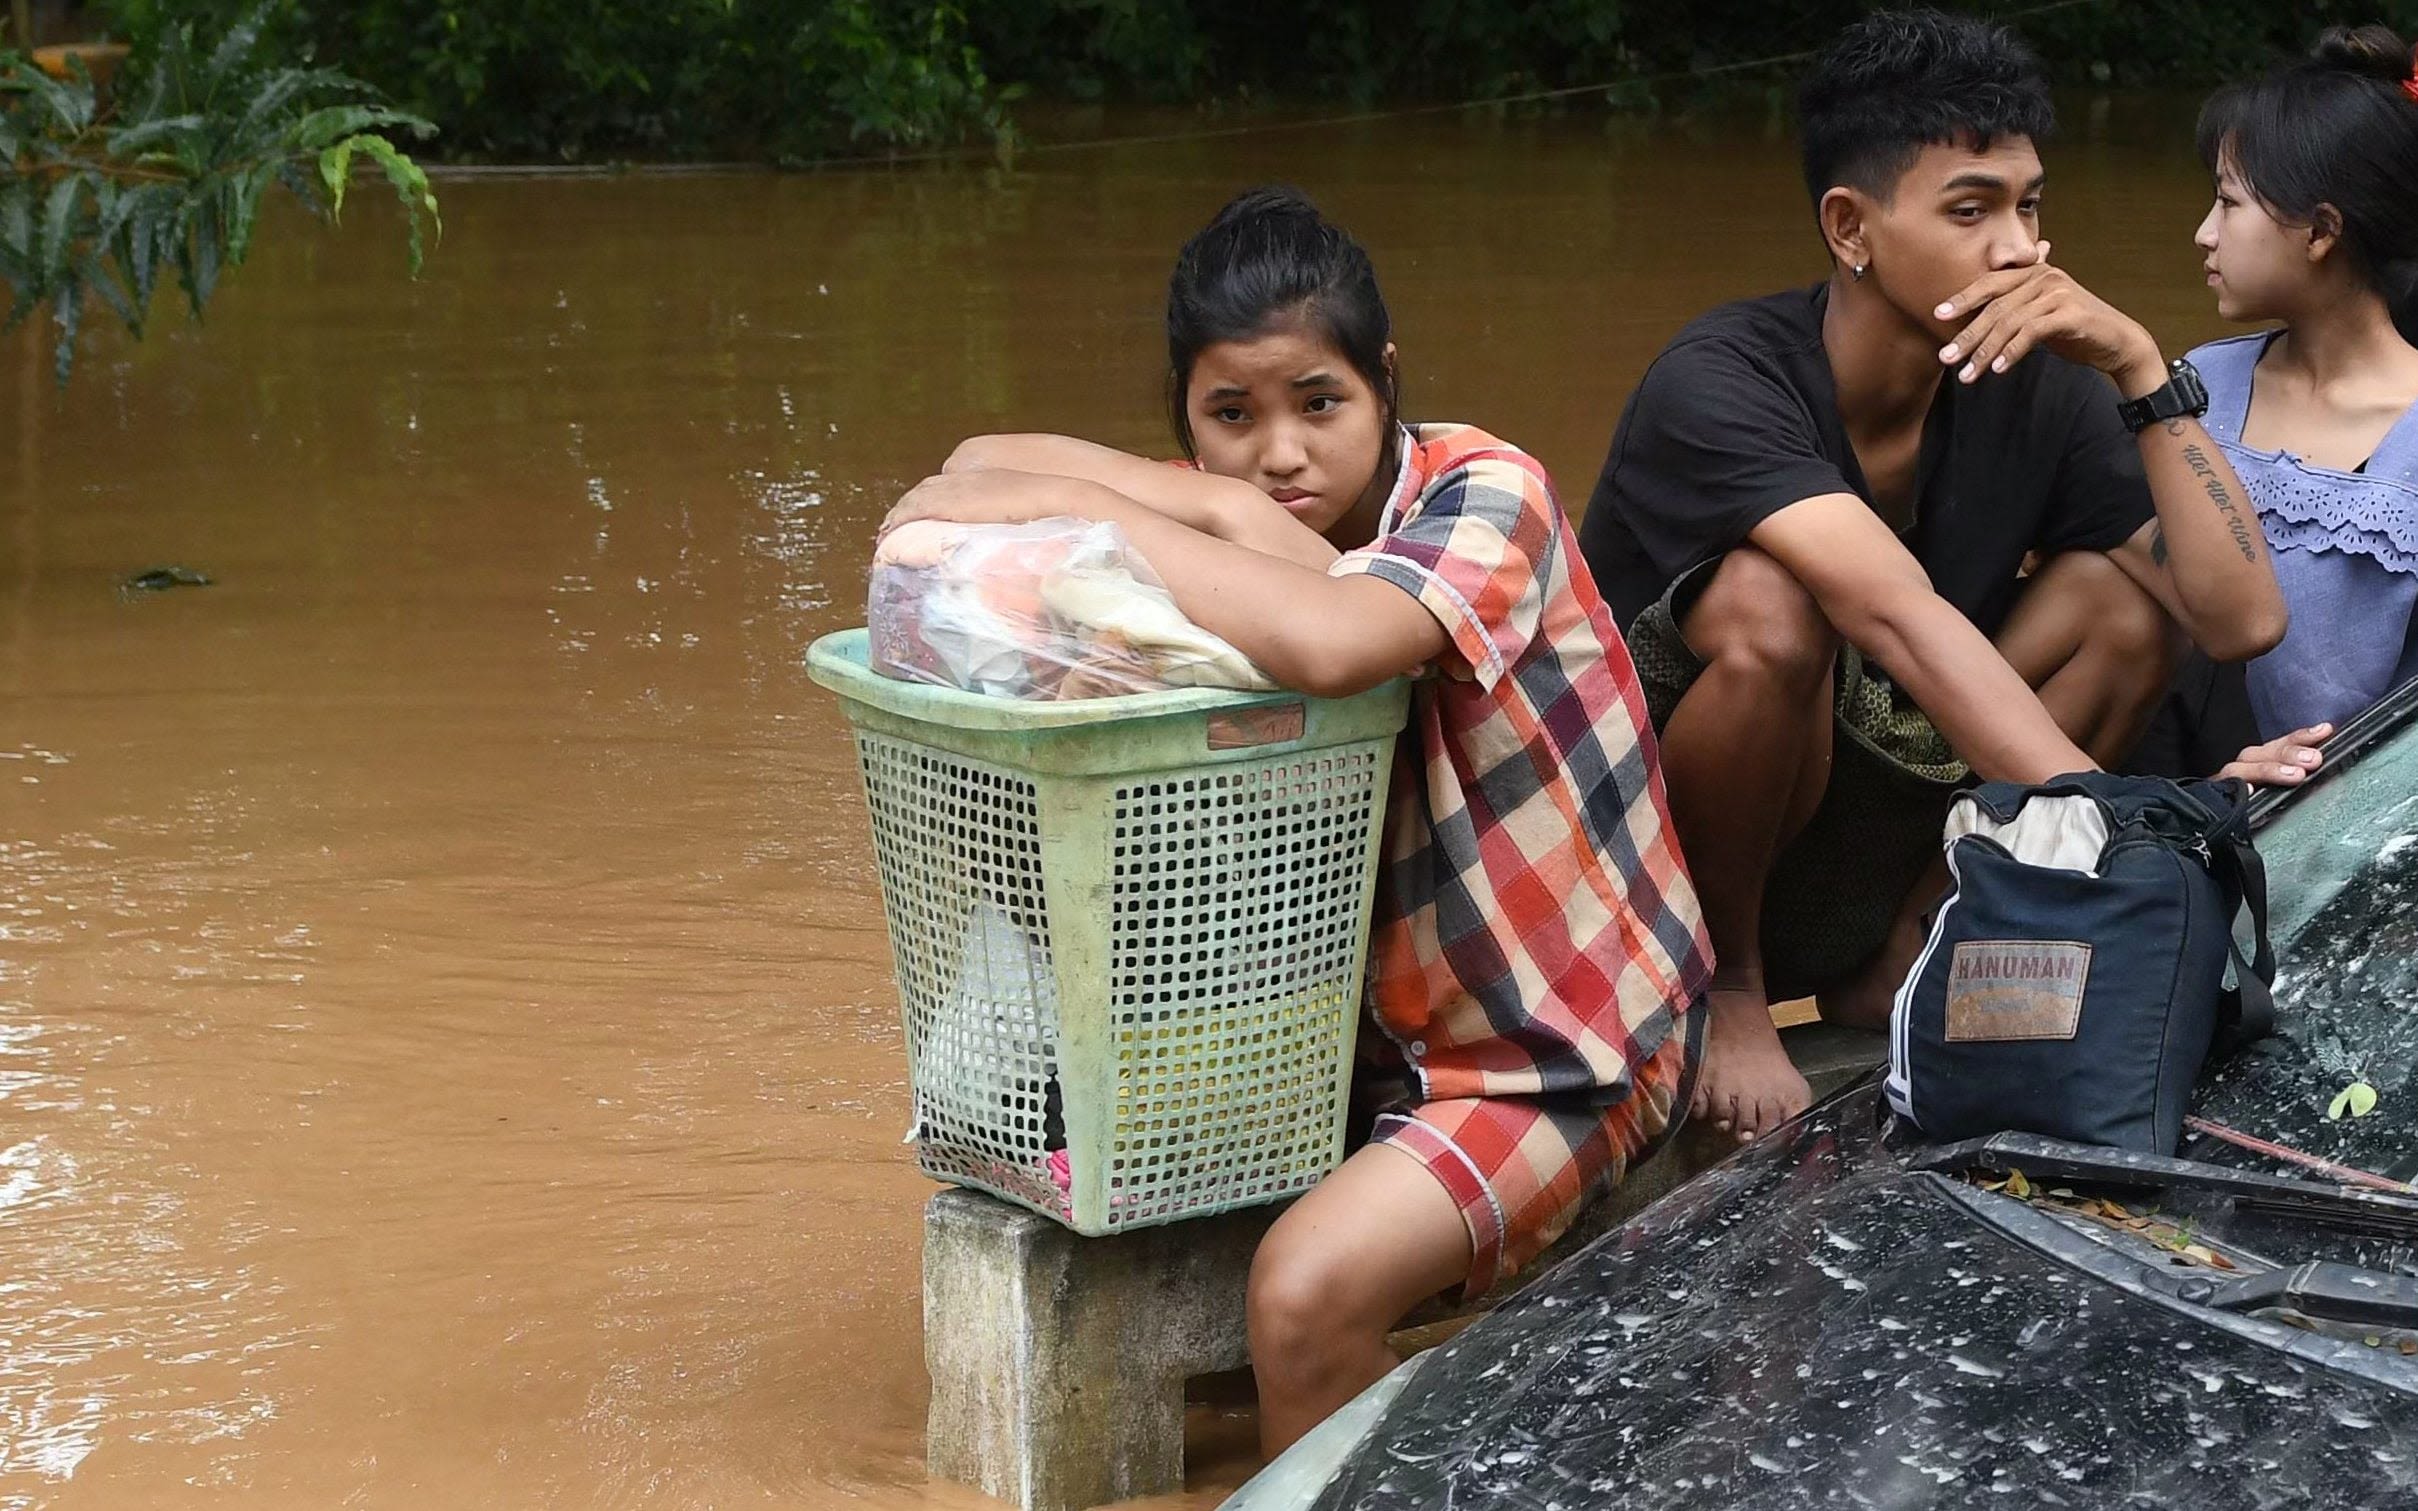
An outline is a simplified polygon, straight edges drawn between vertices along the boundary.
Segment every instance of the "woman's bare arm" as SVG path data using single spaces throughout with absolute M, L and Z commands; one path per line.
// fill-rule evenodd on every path
M 1444 628 L 1417 600 L 1392 585 L 1364 575 L 1330 576 L 1321 568 L 1205 533 L 1093 481 L 985 468 L 931 477 L 904 496 L 883 524 L 885 530 L 918 518 L 975 523 L 1021 523 L 1043 518 L 1074 517 L 1118 524 L 1159 577 L 1188 618 L 1237 647 L 1280 686 L 1323 697 L 1348 696 L 1425 667 L 1444 654 L 1450 643 Z

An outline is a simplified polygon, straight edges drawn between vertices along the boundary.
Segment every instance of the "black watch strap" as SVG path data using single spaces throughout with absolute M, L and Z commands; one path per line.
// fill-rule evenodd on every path
M 2157 390 L 2119 405 L 2119 415 L 2128 431 L 2136 435 L 2151 424 L 2184 416 L 2198 417 L 2205 414 L 2210 404 L 2209 395 L 2196 369 L 2186 360 L 2176 359 L 2169 363 L 2169 381 Z

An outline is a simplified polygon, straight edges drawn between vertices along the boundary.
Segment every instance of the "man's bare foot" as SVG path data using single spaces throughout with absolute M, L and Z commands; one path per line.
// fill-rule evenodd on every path
M 1709 994 L 1707 1036 L 1689 1115 L 1709 1119 L 1720 1129 L 1734 1132 L 1741 1144 L 1749 1143 L 1810 1106 L 1811 1088 L 1791 1062 L 1772 1023 L 1768 1001 L 1760 990 L 1715 987 Z

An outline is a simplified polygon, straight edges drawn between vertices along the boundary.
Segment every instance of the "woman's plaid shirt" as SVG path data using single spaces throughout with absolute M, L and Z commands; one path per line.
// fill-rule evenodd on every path
M 1615 1104 L 1628 1096 L 1635 1068 L 1658 1048 L 1706 990 L 1713 963 L 1696 896 L 1675 843 L 1655 742 L 1634 668 L 1540 464 L 1474 426 L 1425 424 L 1404 432 L 1402 471 L 1372 545 L 1343 555 L 1330 571 L 1377 576 L 1417 598 L 1450 633 L 1453 649 L 1416 693 L 1393 779 L 1369 973 L 1370 1007 L 1416 1068 L 1429 1099 L 1522 1094 Z

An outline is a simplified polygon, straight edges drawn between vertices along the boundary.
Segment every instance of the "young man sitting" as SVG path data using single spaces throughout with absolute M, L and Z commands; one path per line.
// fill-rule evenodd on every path
M 1685 328 L 1652 365 L 1624 411 L 1581 533 L 1582 550 L 1629 638 L 1661 738 L 1673 814 L 1718 957 L 1706 1055 L 1691 1108 L 1748 1140 L 1806 1107 L 1809 1088 L 1782 1051 L 1770 1002 L 1815 993 L 1828 1019 L 1879 1027 L 1941 887 L 1940 830 L 1949 797 L 1970 777 L 2032 781 L 2117 761 L 2138 738 L 2177 655 L 2173 626 L 2218 660 L 2254 657 L 2282 638 L 2286 614 L 2247 496 L 2196 418 L 2207 401 L 2187 367 L 2169 367 L 2149 332 L 2053 266 L 2040 227 L 2041 157 L 2053 110 L 2037 62 L 2007 30 L 1975 20 L 1919 10 L 1870 16 L 1837 39 L 1802 87 L 1804 172 L 1834 269 L 1826 285 L 1721 307 Z M 2317 756 L 2291 740 L 2228 772 L 2288 782 Z

